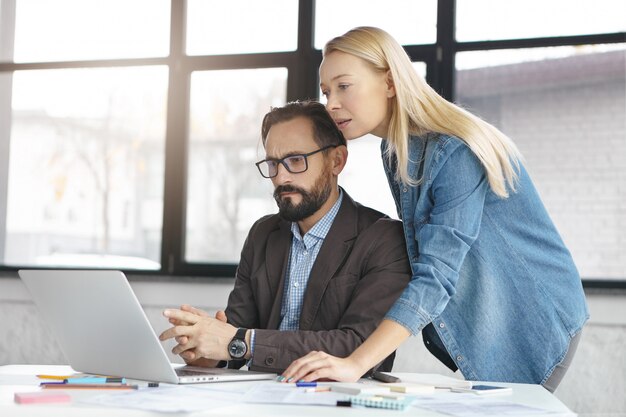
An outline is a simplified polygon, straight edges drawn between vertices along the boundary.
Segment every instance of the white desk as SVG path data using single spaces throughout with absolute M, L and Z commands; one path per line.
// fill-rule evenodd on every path
M 193 413 L 171 414 L 116 408 L 100 408 L 77 403 L 46 405 L 22 405 L 14 403 L 14 392 L 39 391 L 36 374 L 49 374 L 62 375 L 74 372 L 66 366 L 24 365 L 0 365 L 0 416 L 5 417 L 30 416 L 62 417 L 87 416 L 189 416 L 243 416 L 247 417 L 258 416 L 276 417 L 285 416 L 322 416 L 326 417 L 343 416 L 400 416 L 404 415 L 429 417 L 442 415 L 424 409 L 412 408 L 406 412 L 387 410 L 318 406 L 274 405 L 254 404 L 235 404 L 229 407 Z M 499 384 L 513 387 L 513 395 L 499 398 L 504 400 L 561 413 L 571 413 L 569 409 L 541 386 L 524 384 Z M 74 399 L 90 395 L 97 395 L 101 393 L 97 391 L 68 391 Z M 401 378 L 408 378 L 411 374 L 393 373 Z M 230 381 L 228 384 L 237 384 Z

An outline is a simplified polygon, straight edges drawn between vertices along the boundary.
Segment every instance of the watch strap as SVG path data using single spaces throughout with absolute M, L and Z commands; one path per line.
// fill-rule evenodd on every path
M 236 333 L 233 339 L 239 339 L 244 341 L 245 343 L 245 338 L 247 330 L 246 328 L 238 328 Z M 247 347 L 247 344 L 246 345 Z

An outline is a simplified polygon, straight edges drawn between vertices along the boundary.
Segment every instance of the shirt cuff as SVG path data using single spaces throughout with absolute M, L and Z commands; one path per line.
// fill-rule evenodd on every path
M 391 320 L 403 326 L 414 336 L 416 335 L 431 321 L 419 311 L 419 307 L 413 304 L 407 302 L 400 297 L 388 312 L 385 317 L 385 319 Z
M 250 329 L 251 333 L 250 344 L 250 355 L 251 355 L 250 359 L 252 359 L 254 354 L 255 338 L 255 329 Z
M 252 365 L 253 361 L 254 348 L 255 342 L 255 329 L 250 329 L 251 334 L 250 339 L 250 359 L 245 363 L 249 370 Z

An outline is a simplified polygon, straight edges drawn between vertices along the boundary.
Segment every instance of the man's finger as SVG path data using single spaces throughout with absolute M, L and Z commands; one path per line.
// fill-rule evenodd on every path
M 223 322 L 227 322 L 227 317 L 224 311 L 222 310 L 218 310 L 215 315 L 215 318 L 220 321 Z
M 198 322 L 202 318 L 194 313 L 186 312 L 181 310 L 175 309 L 167 309 L 163 311 L 163 315 L 169 319 L 172 319 L 186 322 L 192 325 Z
M 199 357 L 195 352 L 194 350 L 188 350 L 183 352 L 179 355 L 185 360 L 188 361 L 193 361 Z
M 193 333 L 193 329 L 189 326 L 175 326 L 163 332 L 158 338 L 162 341 L 177 337 L 178 336 L 189 336 Z
M 209 314 L 203 310 L 194 307 L 190 305 L 185 304 L 181 306 L 181 310 L 188 312 L 190 312 L 196 315 L 203 317 L 209 317 Z
M 183 345 L 179 344 L 175 346 L 172 350 L 172 353 L 183 356 L 182 355 L 182 353 L 193 349 L 197 346 L 193 343 L 193 339 L 190 339 L 187 343 Z

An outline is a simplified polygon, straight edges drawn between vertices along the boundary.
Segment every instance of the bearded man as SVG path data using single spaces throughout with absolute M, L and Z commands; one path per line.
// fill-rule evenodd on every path
M 408 283 L 411 275 L 401 224 L 381 213 L 356 203 L 338 184 L 338 177 L 347 162 L 348 153 L 345 139 L 321 103 L 308 102 L 291 102 L 283 107 L 274 108 L 264 117 L 261 134 L 266 158 L 256 164 L 262 176 L 272 181 L 279 213 L 263 217 L 252 226 L 242 251 L 235 282 L 225 312 L 219 311 L 214 318 L 202 311 L 186 305 L 178 309 L 165 309 L 164 314 L 174 326 L 161 334 L 162 341 L 174 337 L 178 343 L 173 350 L 189 364 L 200 366 L 216 366 L 226 360 L 230 368 L 238 368 L 247 363 L 250 370 L 281 372 L 294 360 L 312 351 L 323 351 L 339 357 L 348 356 L 373 332 Z M 371 371 L 391 371 L 395 352 Z

